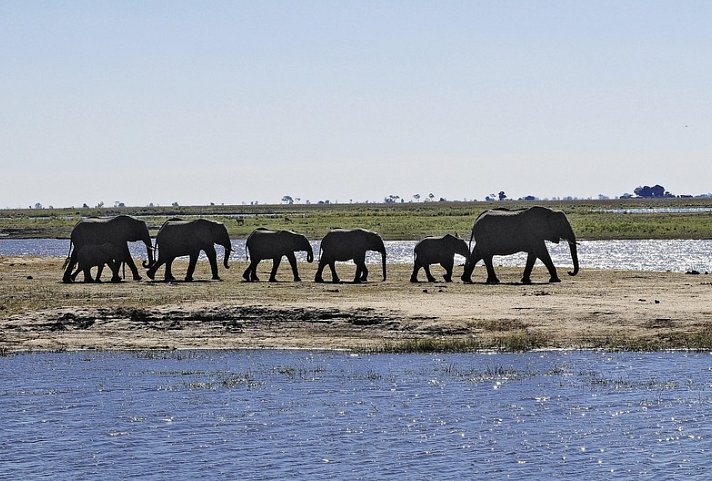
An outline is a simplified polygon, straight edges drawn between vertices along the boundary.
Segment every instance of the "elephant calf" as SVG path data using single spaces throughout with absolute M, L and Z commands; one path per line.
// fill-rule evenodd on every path
M 414 283 L 418 282 L 417 276 L 420 269 L 423 268 L 426 274 L 428 282 L 435 282 L 436 280 L 432 275 L 429 268 L 430 264 L 439 263 L 446 271 L 444 277 L 445 282 L 451 282 L 453 270 L 455 254 L 459 254 L 467 260 L 470 254 L 467 244 L 463 239 L 448 234 L 440 237 L 426 237 L 416 244 L 414 251 L 414 266 L 410 281 Z
M 246 250 L 251 259 L 250 264 L 243 273 L 243 277 L 247 282 L 259 281 L 256 274 L 257 266 L 262 259 L 273 259 L 273 265 L 269 280 L 271 282 L 277 282 L 276 274 L 283 256 L 287 257 L 293 272 L 294 281 L 301 281 L 298 272 L 295 255 L 295 251 L 307 251 L 307 262 L 313 262 L 313 250 L 307 238 L 303 235 L 290 231 L 283 230 L 279 231 L 270 230 L 263 228 L 258 228 L 249 235 L 246 242 Z
M 100 278 L 104 265 L 108 265 L 112 273 L 111 282 L 120 282 L 119 269 L 124 259 L 124 251 L 123 246 L 118 246 L 111 243 L 105 243 L 101 244 L 87 244 L 78 249 L 76 254 L 77 266 L 77 270 L 70 275 L 71 281 L 74 281 L 80 272 L 84 273 L 84 283 L 101 282 Z M 92 278 L 90 271 L 92 267 L 98 267 L 97 272 L 96 279 Z M 70 261 L 68 257 L 65 265 Z

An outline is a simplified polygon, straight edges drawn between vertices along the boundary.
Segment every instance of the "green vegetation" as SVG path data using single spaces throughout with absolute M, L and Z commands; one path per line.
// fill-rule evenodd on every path
M 127 214 L 145 219 L 153 235 L 165 220 L 172 217 L 192 218 L 207 217 L 225 223 L 231 235 L 236 238 L 245 237 L 257 227 L 294 230 L 318 240 L 331 228 L 340 227 L 346 228 L 361 227 L 379 232 L 385 239 L 394 240 L 420 239 L 425 236 L 454 232 L 468 238 L 474 218 L 484 210 L 495 207 L 521 208 L 536 204 L 562 210 L 567 214 L 579 238 L 588 240 L 607 239 L 661 239 L 674 238 L 705 239 L 712 238 L 712 214 L 708 212 L 660 213 L 635 212 L 636 210 L 654 208 L 712 208 L 712 200 L 700 199 L 634 199 L 630 200 L 589 201 L 487 202 L 433 202 L 390 204 L 269 205 L 243 206 L 143 207 L 88 209 L 40 209 L 0 210 L 0 236 L 12 238 L 68 238 L 73 226 L 81 219 L 92 215 L 109 216 Z
M 494 350 L 504 352 L 524 352 L 543 348 L 552 347 L 544 336 L 538 333 L 525 331 L 518 331 L 503 335 L 487 341 L 475 338 L 428 338 L 410 339 L 397 342 L 386 342 L 383 346 L 382 351 L 392 353 L 420 353 L 443 352 L 473 352 L 487 350 Z

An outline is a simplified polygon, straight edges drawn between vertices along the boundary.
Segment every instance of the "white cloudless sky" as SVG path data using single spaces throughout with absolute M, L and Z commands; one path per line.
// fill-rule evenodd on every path
M 629 193 L 638 185 L 659 183 L 675 194 L 712 192 L 712 2 L 702 1 L 338 1 L 0 1 L 0 11 L 0 207 L 25 207 L 37 202 L 58 207 L 121 201 L 129 205 L 279 202 L 283 195 L 313 201 L 381 200 L 390 193 L 409 199 L 417 193 L 456 200 L 478 198 L 504 190 L 511 197 L 595 196 Z

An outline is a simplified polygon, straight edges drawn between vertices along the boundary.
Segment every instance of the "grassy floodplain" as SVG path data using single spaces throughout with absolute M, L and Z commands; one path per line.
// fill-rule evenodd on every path
M 452 202 L 329 204 L 188 206 L 184 207 L 138 207 L 87 209 L 72 208 L 0 210 L 0 236 L 7 238 L 68 238 L 73 226 L 81 219 L 90 216 L 110 216 L 126 214 L 145 219 L 153 235 L 165 220 L 172 217 L 192 218 L 207 217 L 225 223 L 233 238 L 245 237 L 257 227 L 294 230 L 314 239 L 319 239 L 330 229 L 336 227 L 348 228 L 361 227 L 377 231 L 387 240 L 416 240 L 428 235 L 456 232 L 464 237 L 469 235 L 474 217 L 484 210 L 496 207 L 521 208 L 534 205 L 540 205 L 565 211 L 580 240 L 619 239 L 712 239 L 712 213 L 694 209 L 712 209 L 712 199 L 682 199 L 579 200 L 571 201 L 556 201 Z M 693 209 L 685 212 L 648 212 L 643 209 Z

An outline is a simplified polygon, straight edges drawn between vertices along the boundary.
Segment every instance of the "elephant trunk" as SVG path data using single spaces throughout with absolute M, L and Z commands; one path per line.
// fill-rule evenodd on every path
M 308 263 L 312 263 L 314 259 L 314 255 L 312 246 L 311 245 L 308 240 L 306 242 L 305 249 L 307 253 L 307 261 Z
M 148 240 L 144 240 L 145 245 L 146 243 L 148 262 L 144 261 L 143 263 L 143 267 L 145 268 L 149 268 L 154 264 L 155 260 L 153 255 L 154 251 L 150 238 Z
M 228 264 L 229 257 L 231 253 L 231 250 L 229 246 L 227 247 L 225 247 L 224 266 L 227 269 L 231 268 L 230 267 Z
M 567 273 L 571 276 L 574 276 L 578 274 L 579 270 L 579 264 L 577 252 L 577 245 L 575 239 L 573 240 L 569 240 L 569 244 L 574 270 Z

